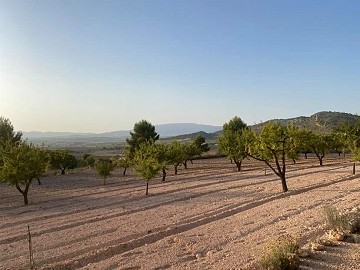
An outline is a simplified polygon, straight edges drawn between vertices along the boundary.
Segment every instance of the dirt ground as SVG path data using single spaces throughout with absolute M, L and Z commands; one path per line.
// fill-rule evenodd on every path
M 161 182 L 160 177 L 150 181 L 149 196 L 145 196 L 145 182 L 131 172 L 125 177 L 117 170 L 105 186 L 93 170 L 86 169 L 65 175 L 54 175 L 42 178 L 42 186 L 34 181 L 29 192 L 29 206 L 23 206 L 22 195 L 13 187 L 0 184 L 0 269 L 29 269 L 29 245 L 27 235 L 27 225 L 31 230 L 35 264 L 37 269 L 120 269 L 125 270 L 150 269 L 252 269 L 262 251 L 262 243 L 281 235 L 288 234 L 299 238 L 302 245 L 324 233 L 325 228 L 321 211 L 325 205 L 332 205 L 341 208 L 359 207 L 360 189 L 359 175 L 352 176 L 352 162 L 341 157 L 325 158 L 324 166 L 320 167 L 314 158 L 302 159 L 295 164 L 289 164 L 287 174 L 289 193 L 282 193 L 280 179 L 261 163 L 248 160 L 244 162 L 242 172 L 237 172 L 234 165 L 225 159 L 196 160 L 187 170 L 181 168 L 177 176 L 173 175 L 173 168 L 170 168 L 165 182 Z M 359 244 L 342 243 L 301 260 L 301 268 L 309 270 L 334 269 L 359 269 L 360 261 Z

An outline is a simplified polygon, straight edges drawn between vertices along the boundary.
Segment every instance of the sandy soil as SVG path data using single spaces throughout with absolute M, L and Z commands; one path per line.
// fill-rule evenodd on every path
M 28 269 L 28 255 L 27 224 L 31 230 L 35 262 L 37 269 L 159 269 L 251 269 L 261 253 L 263 242 L 284 234 L 290 234 L 300 239 L 300 243 L 304 244 L 322 234 L 325 229 L 322 218 L 322 207 L 331 204 L 343 209 L 359 206 L 360 190 L 359 175 L 352 176 L 352 163 L 342 158 L 334 157 L 327 159 L 321 168 L 313 157 L 290 165 L 287 173 L 289 192 L 285 194 L 281 192 L 280 180 L 260 163 L 248 160 L 244 163 L 242 172 L 236 172 L 234 165 L 223 159 L 214 159 L 194 161 L 187 170 L 182 168 L 176 177 L 170 168 L 166 182 L 155 179 L 150 182 L 149 196 L 145 196 L 145 182 L 132 173 L 124 177 L 116 171 L 104 187 L 94 171 L 85 170 L 71 174 L 43 177 L 40 187 L 35 180 L 29 192 L 30 205 L 22 207 L 22 197 L 13 186 L 0 185 L 0 269 Z M 359 269 L 360 260 L 359 244 L 340 243 L 340 245 L 315 254 L 309 259 L 301 259 L 302 269 Z

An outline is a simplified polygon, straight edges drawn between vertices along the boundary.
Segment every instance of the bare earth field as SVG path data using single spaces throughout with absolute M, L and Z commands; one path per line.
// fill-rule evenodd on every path
M 324 166 L 320 167 L 314 158 L 300 160 L 297 164 L 289 166 L 287 173 L 289 192 L 285 194 L 281 192 L 280 179 L 268 169 L 261 163 L 248 160 L 244 162 L 242 173 L 236 172 L 235 166 L 224 159 L 197 160 L 186 170 L 181 168 L 178 175 L 174 177 L 172 167 L 165 183 L 156 178 L 150 182 L 149 196 L 145 196 L 145 182 L 131 172 L 124 178 L 119 170 L 104 185 L 95 172 L 87 169 L 70 174 L 44 177 L 40 186 L 34 181 L 29 193 L 29 206 L 23 206 L 22 195 L 13 187 L 0 184 L 0 269 L 29 269 L 27 230 L 27 224 L 31 229 L 36 269 L 126 269 L 252 269 L 254 262 L 259 256 L 264 242 L 280 235 L 289 234 L 300 238 L 300 243 L 304 244 L 322 234 L 325 228 L 322 218 L 322 208 L 326 205 L 333 205 L 340 208 L 351 208 L 359 205 L 360 191 L 360 175 L 352 176 L 352 162 L 341 157 L 325 158 Z M 340 242 L 339 246 L 329 248 L 301 261 L 301 269 L 360 269 L 360 245 Z

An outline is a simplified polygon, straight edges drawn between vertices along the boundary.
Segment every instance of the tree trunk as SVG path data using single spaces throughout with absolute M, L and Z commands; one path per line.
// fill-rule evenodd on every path
M 65 172 L 66 168 L 61 168 L 61 175 L 65 175 Z
M 147 180 L 146 185 L 146 195 L 148 195 L 148 191 L 149 183 Z
M 41 184 L 40 178 L 37 178 L 38 182 L 38 185 L 42 185 Z
M 178 172 L 178 165 L 174 165 L 175 173 L 176 176 Z
M 186 170 L 187 168 L 187 161 L 186 159 L 183 163 L 185 168 Z
M 306 151 L 305 154 L 305 159 L 309 158 L 308 157 Z
M 285 176 L 286 175 L 282 174 L 280 175 L 282 186 L 283 192 L 287 192 L 288 190 L 288 189 Z
M 27 198 L 29 188 L 31 183 L 31 180 L 27 182 L 24 190 L 23 191 L 17 183 L 16 186 L 16 187 L 21 194 L 23 195 L 24 201 L 24 205 L 28 205 L 28 196 Z
M 296 160 L 294 159 L 292 159 L 294 165 L 295 163 L 296 165 Z
M 237 167 L 237 171 L 240 172 L 241 170 L 242 161 L 241 161 L 234 159 L 234 161 Z
M 166 176 L 166 171 L 163 167 L 162 172 L 162 180 L 164 183 Z
M 128 167 L 125 167 L 123 172 L 123 176 L 125 176 L 127 168 Z
M 320 165 L 321 166 L 323 166 L 323 157 L 319 157 Z

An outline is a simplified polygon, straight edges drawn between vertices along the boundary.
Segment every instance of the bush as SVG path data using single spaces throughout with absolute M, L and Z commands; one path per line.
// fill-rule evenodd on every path
M 360 209 L 354 208 L 354 209 L 341 212 L 337 209 L 333 207 L 329 206 L 328 206 L 324 208 L 324 215 L 326 223 L 331 227 L 331 229 L 338 231 L 352 233 L 356 233 L 360 232 Z
M 294 270 L 299 269 L 299 260 L 296 254 L 297 250 L 299 249 L 299 245 L 297 240 L 288 235 L 280 237 L 276 240 L 264 243 L 264 250 L 261 258 L 260 263 L 263 269 L 270 270 Z

